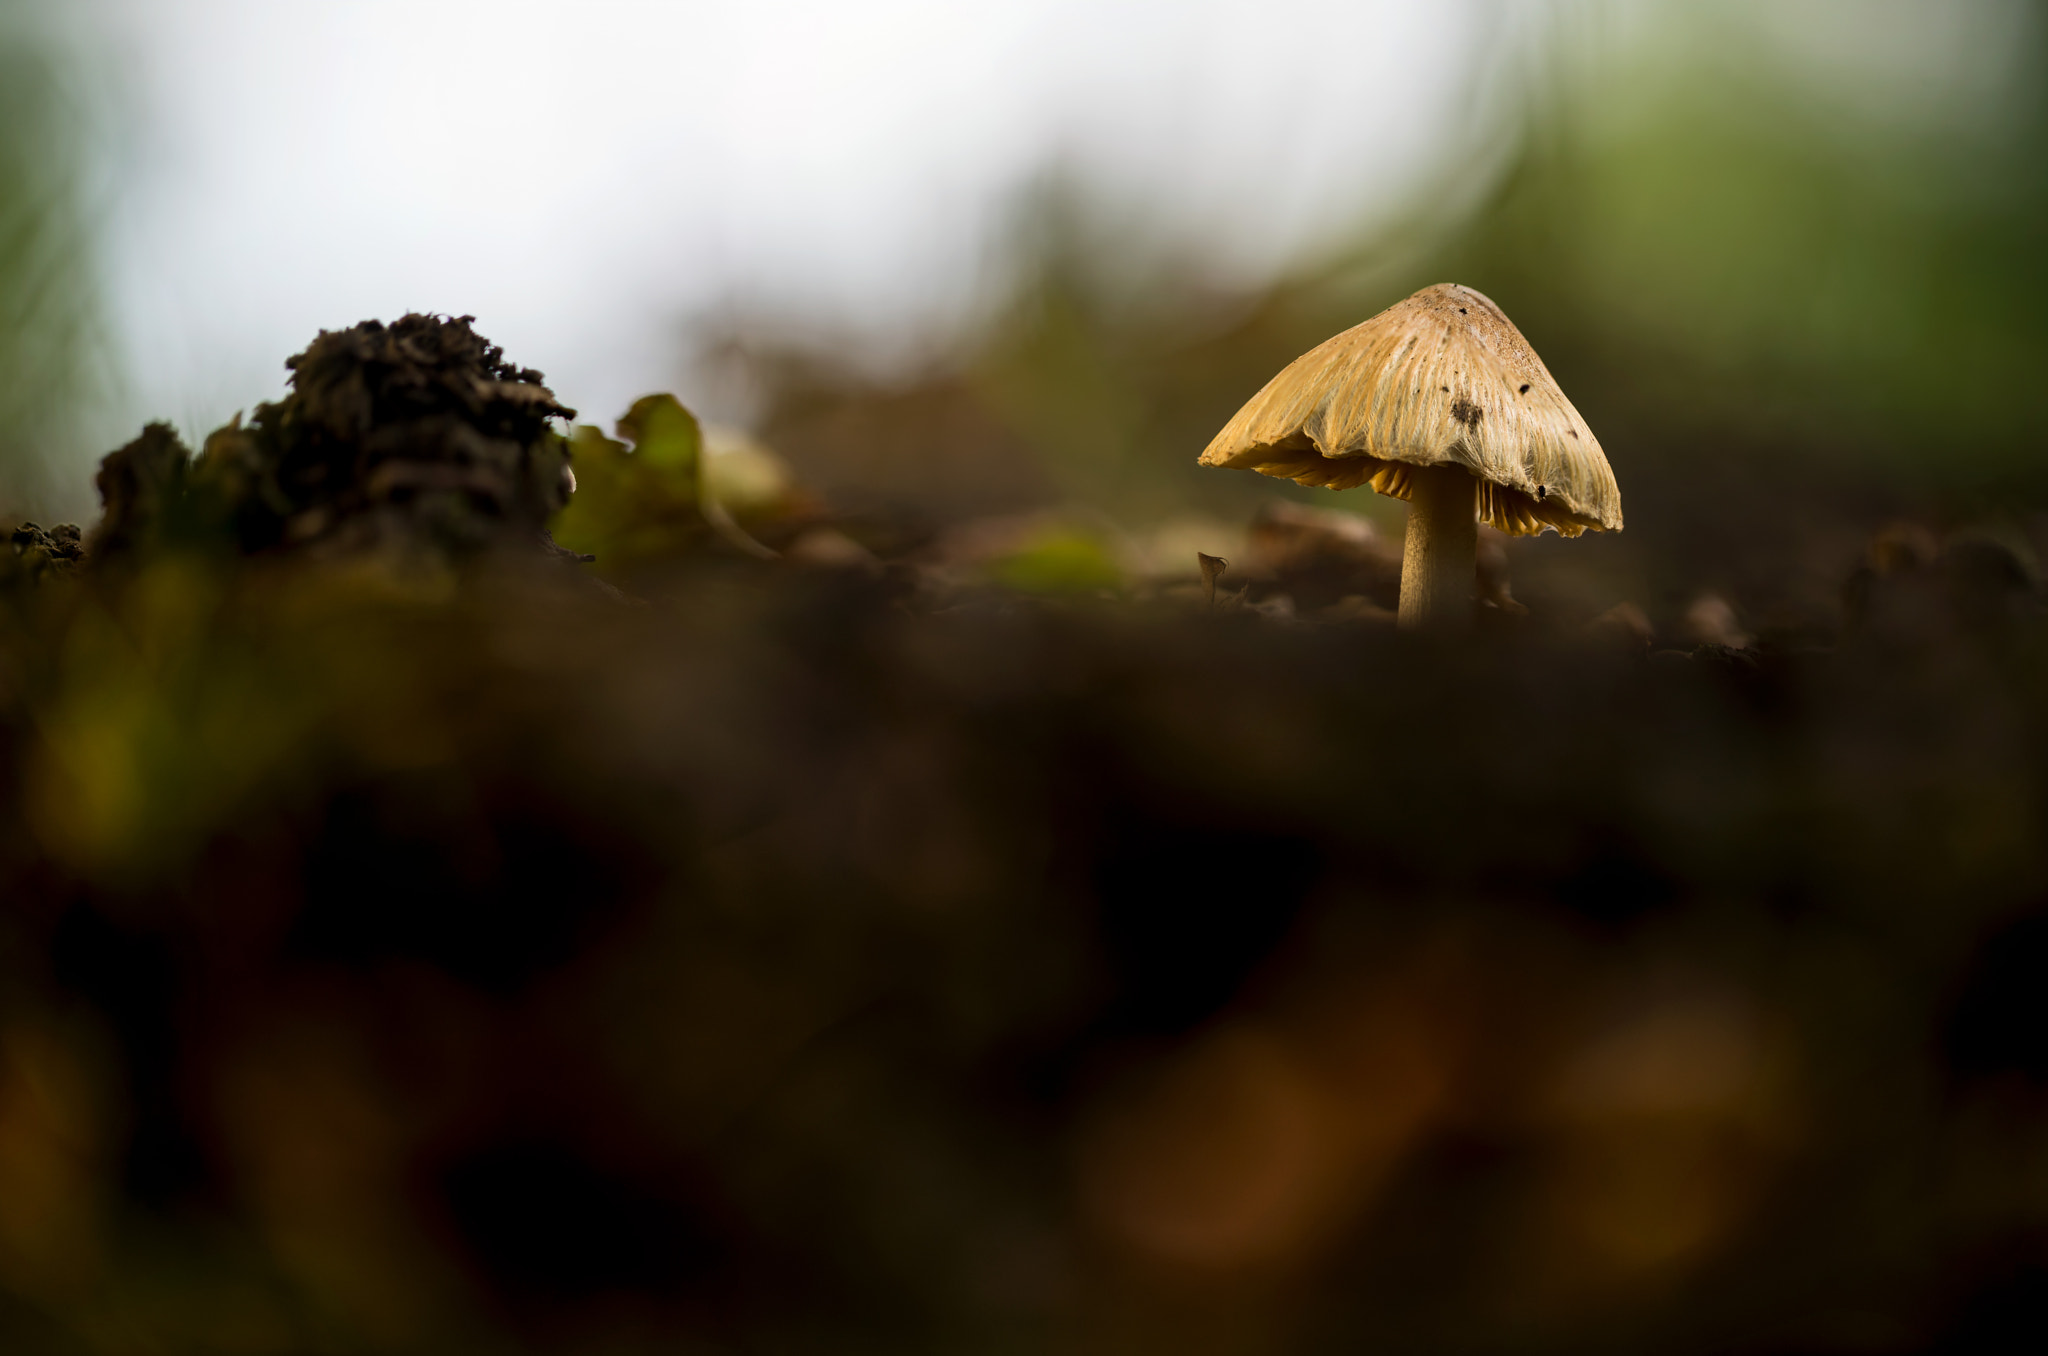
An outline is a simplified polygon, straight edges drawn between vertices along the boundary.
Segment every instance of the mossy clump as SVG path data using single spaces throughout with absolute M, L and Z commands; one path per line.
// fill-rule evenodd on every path
M 0 583 L 17 579 L 36 581 L 48 576 L 68 574 L 83 556 L 82 534 L 77 526 L 63 523 L 47 530 L 33 522 L 24 522 L 8 535 L 8 550 L 0 553 Z
M 190 499 L 192 459 L 189 449 L 169 424 L 150 423 L 137 438 L 104 458 L 94 481 L 102 503 L 102 517 L 83 542 L 83 557 L 96 563 L 148 557 L 179 536 L 204 538 L 213 535 L 218 517 Z M 57 530 L 78 533 L 67 525 Z
M 495 546 L 529 544 L 553 552 L 545 524 L 570 493 L 566 445 L 550 421 L 573 418 L 534 370 L 515 366 L 471 328 L 473 318 L 411 314 L 389 325 L 374 321 L 320 334 L 306 350 L 288 361 L 292 391 L 283 401 L 258 406 L 248 423 L 235 422 L 210 435 L 196 469 L 197 486 L 220 501 L 243 552 L 304 549 L 332 555 L 387 547 L 463 557 Z
M 195 460 L 171 426 L 151 423 L 137 439 L 105 458 L 95 481 L 104 507 L 100 522 L 86 535 L 67 525 L 53 535 L 27 524 L 14 534 L 15 563 L 101 566 L 175 550 L 231 555 L 305 554 L 328 559 L 381 555 L 403 564 L 449 564 L 505 549 L 562 557 L 545 526 L 572 492 L 568 444 L 551 421 L 574 418 L 532 369 L 516 367 L 472 328 L 473 318 L 410 314 L 389 325 L 373 320 L 321 335 L 285 365 L 292 372 L 290 394 L 214 431 Z M 42 568 L 16 568 L 12 574 L 42 577 Z

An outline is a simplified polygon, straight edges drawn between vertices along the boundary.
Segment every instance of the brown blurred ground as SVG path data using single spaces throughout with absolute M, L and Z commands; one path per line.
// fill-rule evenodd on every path
M 1856 622 L 1823 650 L 1648 650 L 1634 637 L 1502 614 L 1467 646 L 1182 603 L 928 592 L 886 576 L 680 559 L 632 605 L 582 588 L 559 562 L 482 568 L 454 593 L 397 575 L 166 560 L 134 577 L 15 589 L 6 611 L 0 1153 L 0 1282 L 10 1351 L 1312 1350 L 1825 1352 L 1979 1350 L 1971 1324 L 2037 1319 L 2047 1198 L 2032 1186 L 2045 1114 L 2047 631 L 2039 591 L 1969 544 L 1864 578 Z

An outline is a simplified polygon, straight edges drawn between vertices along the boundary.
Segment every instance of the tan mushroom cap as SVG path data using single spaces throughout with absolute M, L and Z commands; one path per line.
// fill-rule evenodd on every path
M 1598 442 L 1521 333 L 1491 300 L 1467 286 L 1440 284 L 1428 287 L 1294 360 L 1245 405 L 1201 455 L 1201 465 L 1246 468 L 1306 485 L 1343 489 L 1369 483 L 1381 494 L 1409 499 L 1409 467 L 1453 464 L 1480 480 L 1478 518 L 1507 534 L 1532 535 L 1550 527 L 1569 537 L 1589 530 L 1620 531 L 1623 523 L 1618 486 Z

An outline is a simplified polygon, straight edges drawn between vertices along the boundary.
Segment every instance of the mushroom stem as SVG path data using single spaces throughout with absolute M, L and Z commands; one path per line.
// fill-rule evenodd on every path
M 1410 475 L 1410 496 L 1405 536 L 1398 619 L 1402 629 L 1462 629 L 1470 625 L 1475 590 L 1477 480 L 1467 472 L 1453 465 L 1412 468 Z

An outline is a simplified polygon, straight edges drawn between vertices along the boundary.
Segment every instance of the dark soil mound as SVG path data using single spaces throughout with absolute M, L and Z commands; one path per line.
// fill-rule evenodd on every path
M 383 552 L 403 561 L 450 563 L 506 548 L 566 556 L 549 538 L 545 523 L 569 495 L 568 446 L 551 421 L 574 418 L 532 369 L 518 368 L 471 328 L 472 317 L 447 318 L 414 314 L 388 325 L 373 320 L 321 335 L 289 362 L 291 393 L 212 433 L 196 461 L 169 425 L 152 423 L 135 441 L 107 456 L 97 477 L 104 515 L 86 540 L 83 557 L 97 564 L 140 557 L 169 544 L 251 555 L 287 551 L 334 557 Z M 17 560 L 72 562 L 80 558 L 77 528 L 59 527 L 54 536 L 26 524 L 13 540 Z
M 209 438 L 198 468 L 201 479 L 214 482 L 231 506 L 236 536 L 245 552 L 295 546 L 345 552 L 384 546 L 465 554 L 510 541 L 546 541 L 545 520 L 567 500 L 567 450 L 549 422 L 576 413 L 558 402 L 537 371 L 516 367 L 470 327 L 472 319 L 409 315 L 388 326 L 374 321 L 322 335 L 286 365 L 293 373 L 291 394 L 282 402 L 259 406 L 248 426 L 230 425 Z

